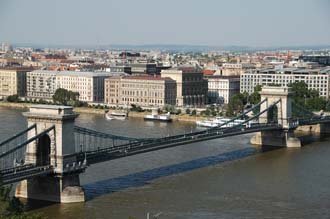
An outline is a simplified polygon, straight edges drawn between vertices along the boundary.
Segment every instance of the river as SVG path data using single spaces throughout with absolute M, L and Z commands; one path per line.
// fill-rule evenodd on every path
M 330 218 L 330 151 L 329 138 L 321 141 L 310 143 L 299 149 L 288 149 L 284 148 L 264 151 L 249 144 L 250 135 L 243 135 L 176 147 L 106 162 L 91 166 L 81 176 L 81 183 L 85 190 L 87 201 L 83 203 L 73 204 L 57 204 L 38 201 L 29 201 L 27 205 L 31 211 L 41 213 L 51 219 L 91 218 L 138 219 L 146 218 L 148 211 L 151 215 L 158 214 L 160 219 L 186 219 L 289 218 Z M 171 123 L 146 122 L 141 119 L 130 119 L 126 121 L 106 121 L 101 115 L 87 114 L 81 114 L 76 121 L 77 125 L 86 127 L 109 133 L 131 136 L 164 136 L 171 134 L 188 132 L 196 130 L 195 126 L 190 123 L 175 122 Z M 9 136 L 25 128 L 27 124 L 20 110 L 0 108 L 0 142 Z

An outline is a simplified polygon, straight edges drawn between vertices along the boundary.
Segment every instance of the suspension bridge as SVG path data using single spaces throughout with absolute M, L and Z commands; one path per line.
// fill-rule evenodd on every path
M 73 112 L 71 107 L 47 105 L 40 105 L 32 106 L 29 112 L 22 113 L 28 118 L 28 128 L 17 133 L 0 144 L 0 173 L 3 184 L 20 182 L 17 186 L 15 194 L 18 197 L 37 199 L 64 203 L 84 201 L 84 191 L 80 186 L 79 175 L 89 166 L 97 163 L 176 146 L 214 139 L 251 133 L 257 133 L 251 140 L 253 144 L 290 147 L 301 147 L 300 141 L 294 135 L 294 130 L 299 126 L 321 124 L 326 133 L 330 131 L 330 116 L 317 115 L 293 103 L 291 99 L 292 93 L 289 88 L 267 87 L 261 91 L 261 102 L 227 122 L 216 127 L 199 131 L 157 138 L 136 138 L 100 132 L 83 127 L 75 126 L 74 121 L 78 115 Z M 233 122 L 238 119 L 244 120 L 239 124 Z M 253 116 L 248 117 L 253 111 Z

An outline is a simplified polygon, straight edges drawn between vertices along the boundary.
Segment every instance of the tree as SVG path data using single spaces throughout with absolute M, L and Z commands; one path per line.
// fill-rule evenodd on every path
M 10 102 L 19 102 L 20 100 L 18 95 L 11 95 L 7 97 L 7 101 Z
M 324 98 L 319 96 L 319 91 L 314 89 L 308 89 L 308 85 L 305 82 L 301 81 L 300 82 L 296 82 L 289 84 L 289 85 L 295 93 L 293 97 L 293 101 L 297 104 L 306 108 L 309 110 L 326 110 L 327 106 L 327 102 Z
M 242 112 L 244 107 L 244 102 L 246 105 L 246 100 L 243 94 L 237 94 L 233 96 L 230 99 L 227 107 L 226 116 L 231 116 L 235 115 L 240 112 Z
M 191 111 L 188 107 L 186 110 L 186 114 L 191 114 Z
M 60 88 L 56 90 L 54 95 L 53 96 L 53 101 L 55 104 L 68 105 L 74 106 L 78 106 L 80 105 L 79 98 L 79 93 L 77 92 L 68 91 L 68 90 L 61 88 Z
M 32 214 L 24 212 L 24 206 L 18 199 L 14 197 L 10 197 L 10 192 L 12 188 L 12 186 L 3 186 L 2 181 L 0 175 L 0 219 L 40 219 L 45 218 L 41 215 L 36 214 Z

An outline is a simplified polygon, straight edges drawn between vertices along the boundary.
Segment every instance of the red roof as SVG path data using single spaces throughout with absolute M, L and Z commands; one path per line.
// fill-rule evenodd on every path
M 213 70 L 205 69 L 204 71 L 203 69 L 203 74 L 206 75 L 212 75 L 217 71 Z
M 31 67 L 27 67 L 24 66 L 20 67 L 0 67 L 0 70 L 6 70 L 21 71 L 32 71 L 36 69 L 37 68 Z

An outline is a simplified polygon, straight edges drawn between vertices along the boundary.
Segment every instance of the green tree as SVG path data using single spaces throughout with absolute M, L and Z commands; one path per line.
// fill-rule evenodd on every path
M 78 106 L 80 105 L 79 98 L 79 93 L 77 92 L 68 91 L 68 90 L 61 88 L 60 88 L 56 90 L 54 95 L 53 96 L 53 101 L 55 104 L 68 105 L 74 106 Z
M 233 96 L 230 99 L 227 107 L 226 116 L 232 116 L 237 114 L 243 111 L 244 105 L 246 104 L 246 100 L 243 94 L 237 94 Z
M 0 219 L 40 219 L 45 218 L 41 215 L 36 214 L 32 214 L 24 212 L 24 206 L 18 199 L 14 197 L 10 197 L 10 192 L 12 188 L 12 186 L 5 186 L 2 184 L 1 175 L 0 177 Z
M 301 81 L 300 82 L 296 82 L 292 83 L 289 85 L 295 93 L 293 97 L 293 101 L 297 104 L 304 107 L 309 110 L 326 110 L 327 106 L 327 102 L 325 98 L 319 96 L 319 91 L 314 89 L 308 89 L 308 85 L 305 82 Z
M 11 95 L 7 97 L 7 101 L 10 102 L 19 102 L 20 100 L 19 96 L 17 95 Z
M 191 114 L 191 111 L 188 107 L 186 110 L 186 114 Z

